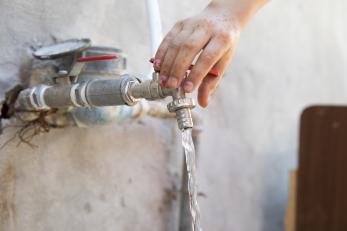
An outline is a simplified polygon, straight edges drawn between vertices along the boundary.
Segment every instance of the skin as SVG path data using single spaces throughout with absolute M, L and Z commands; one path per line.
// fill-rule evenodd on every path
M 192 17 L 177 22 L 164 38 L 155 55 L 154 68 L 160 71 L 160 83 L 163 87 L 172 88 L 176 88 L 182 85 L 186 93 L 191 93 L 198 87 L 198 102 L 202 107 L 206 107 L 210 96 L 216 89 L 234 54 L 238 43 L 241 31 L 254 14 L 268 1 L 266 0 L 214 0 L 200 13 Z M 208 75 L 209 70 L 213 67 L 216 68 L 220 73 L 218 77 Z M 184 78 L 186 72 L 195 59 L 196 61 L 194 66 L 186 78 Z

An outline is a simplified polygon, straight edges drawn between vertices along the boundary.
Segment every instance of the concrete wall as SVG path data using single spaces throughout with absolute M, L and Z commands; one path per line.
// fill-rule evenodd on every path
M 298 122 L 300 113 L 305 106 L 314 103 L 346 103 L 347 45 L 346 15 L 347 3 L 341 0 L 331 2 L 320 0 L 293 1 L 273 1 L 261 11 L 243 33 L 240 45 L 232 66 L 215 95 L 208 109 L 200 111 L 205 121 L 204 131 L 201 138 L 200 155 L 198 166 L 200 187 L 206 198 L 200 198 L 204 229 L 218 231 L 232 230 L 269 231 L 282 230 L 287 194 L 287 170 L 296 166 Z M 172 124 L 155 120 L 145 120 L 143 124 L 113 125 L 109 127 L 84 129 L 72 128 L 52 131 L 33 140 L 39 147 L 33 150 L 25 146 L 16 147 L 16 141 L 0 152 L 0 230 L 166 230 L 167 215 L 167 190 L 170 186 L 169 161 L 175 141 L 175 134 L 171 132 Z M 25 79 L 32 45 L 50 43 L 54 38 L 90 37 L 95 44 L 121 47 L 128 53 L 131 71 L 147 73 L 149 65 L 146 61 L 150 55 L 144 1 L 90 1 L 33 1 L 5 0 L 0 3 L 1 24 L 0 49 L 2 53 L 0 64 L 1 93 L 20 78 Z M 185 1 L 174 1 L 160 0 L 164 29 L 168 30 L 175 20 L 191 15 L 203 8 L 207 1 L 203 0 Z M 1 143 L 12 135 L 8 131 L 0 140 Z

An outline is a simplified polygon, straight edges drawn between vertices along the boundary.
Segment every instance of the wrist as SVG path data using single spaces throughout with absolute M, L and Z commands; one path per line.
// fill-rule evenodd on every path
M 247 23 L 258 10 L 269 1 L 267 0 L 214 0 L 209 3 L 209 5 L 205 8 L 208 10 L 217 12 L 217 13 L 229 18 L 231 20 L 238 23 L 241 28 L 245 26 Z

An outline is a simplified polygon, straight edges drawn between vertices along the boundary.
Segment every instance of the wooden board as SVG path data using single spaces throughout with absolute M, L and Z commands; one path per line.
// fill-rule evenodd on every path
M 347 231 L 347 107 L 323 106 L 317 106 L 306 109 L 303 113 L 301 120 L 300 143 L 299 161 L 296 222 L 296 231 Z
M 289 173 L 289 188 L 288 203 L 285 218 L 285 231 L 295 231 L 295 219 L 296 213 L 295 215 L 296 209 L 296 204 L 297 184 L 297 170 L 291 170 Z

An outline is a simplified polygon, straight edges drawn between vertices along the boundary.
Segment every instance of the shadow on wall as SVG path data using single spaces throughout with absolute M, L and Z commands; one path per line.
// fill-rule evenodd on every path
M 285 212 L 287 204 L 287 190 L 288 174 L 287 169 L 289 169 L 290 165 L 286 159 L 284 159 L 282 153 L 272 153 L 267 156 L 266 160 L 263 161 L 264 171 L 263 170 L 262 184 L 264 185 L 263 189 L 262 204 L 262 208 L 263 224 L 261 230 L 266 231 L 280 231 L 284 230 L 284 224 Z

